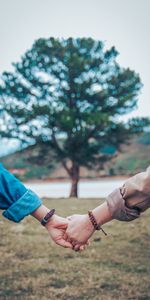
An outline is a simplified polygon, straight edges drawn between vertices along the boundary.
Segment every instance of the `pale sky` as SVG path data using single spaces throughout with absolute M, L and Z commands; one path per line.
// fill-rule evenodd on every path
M 18 61 L 23 53 L 32 46 L 34 40 L 43 37 L 47 38 L 51 36 L 58 37 L 90 37 L 101 40 L 106 41 L 106 47 L 115 46 L 120 54 L 118 60 L 121 65 L 125 67 L 129 67 L 139 73 L 144 85 L 142 92 L 139 98 L 138 110 L 129 116 L 150 116 L 149 102 L 150 96 L 149 71 L 150 65 L 150 0 L 128 0 L 124 1 L 118 0 L 0 0 L 0 72 L 12 70 L 11 63 Z

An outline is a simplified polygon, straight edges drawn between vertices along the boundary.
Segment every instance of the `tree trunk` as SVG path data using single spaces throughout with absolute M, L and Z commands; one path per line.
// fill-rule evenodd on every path
M 78 190 L 79 174 L 79 165 L 77 163 L 73 162 L 72 165 L 70 177 L 72 182 L 71 190 L 70 195 L 70 197 L 78 197 Z

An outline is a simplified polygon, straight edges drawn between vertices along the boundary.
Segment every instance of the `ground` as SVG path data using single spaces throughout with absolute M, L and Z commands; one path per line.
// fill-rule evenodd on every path
M 103 236 L 103 234 L 98 232 L 93 236 L 91 246 L 84 252 L 78 253 L 58 247 L 49 239 L 46 231 L 43 227 L 38 225 L 37 221 L 29 216 L 24 221 L 17 225 L 0 217 L 0 232 L 1 236 L 0 243 L 0 300 L 53 300 L 57 299 L 64 300 L 82 300 L 87 299 L 102 300 L 119 299 L 146 300 L 150 299 L 150 209 L 139 219 L 129 223 L 114 221 L 103 226 L 108 233 L 108 237 Z M 58 214 L 66 216 L 78 212 L 82 213 L 87 211 L 87 209 L 92 208 L 99 204 L 102 200 L 64 199 L 58 200 L 54 199 L 45 201 L 49 208 L 55 207 Z

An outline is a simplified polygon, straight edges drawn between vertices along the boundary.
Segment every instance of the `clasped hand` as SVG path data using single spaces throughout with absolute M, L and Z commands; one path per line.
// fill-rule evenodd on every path
M 89 243 L 89 239 L 94 232 L 94 229 L 88 217 L 88 215 L 84 214 L 86 215 L 75 215 L 65 218 L 63 218 L 57 215 L 54 215 L 50 221 L 46 226 L 47 229 L 51 238 L 53 239 L 55 243 L 61 246 L 66 248 L 70 248 L 76 251 L 80 251 L 84 250 Z

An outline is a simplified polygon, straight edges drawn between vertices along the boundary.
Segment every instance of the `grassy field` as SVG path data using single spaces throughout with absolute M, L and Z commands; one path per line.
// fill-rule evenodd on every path
M 7 221 L 0 216 L 0 300 L 46 300 L 48 299 L 53 300 L 57 299 L 64 300 L 77 300 L 92 299 L 97 300 L 122 299 L 127 299 L 146 300 L 150 299 L 150 209 L 139 219 L 130 223 L 125 223 L 114 221 L 104 226 L 109 235 L 108 237 L 103 236 L 102 233 L 97 233 L 93 236 L 91 246 L 84 252 L 78 253 L 55 246 L 51 240 L 49 240 L 47 233 L 33 218 L 29 217 L 19 224 L 15 224 Z M 93 208 L 100 202 L 99 200 L 67 199 L 62 199 L 58 200 L 49 200 L 45 201 L 48 207 L 56 207 L 57 213 L 64 216 L 79 212 L 86 212 L 88 208 Z

